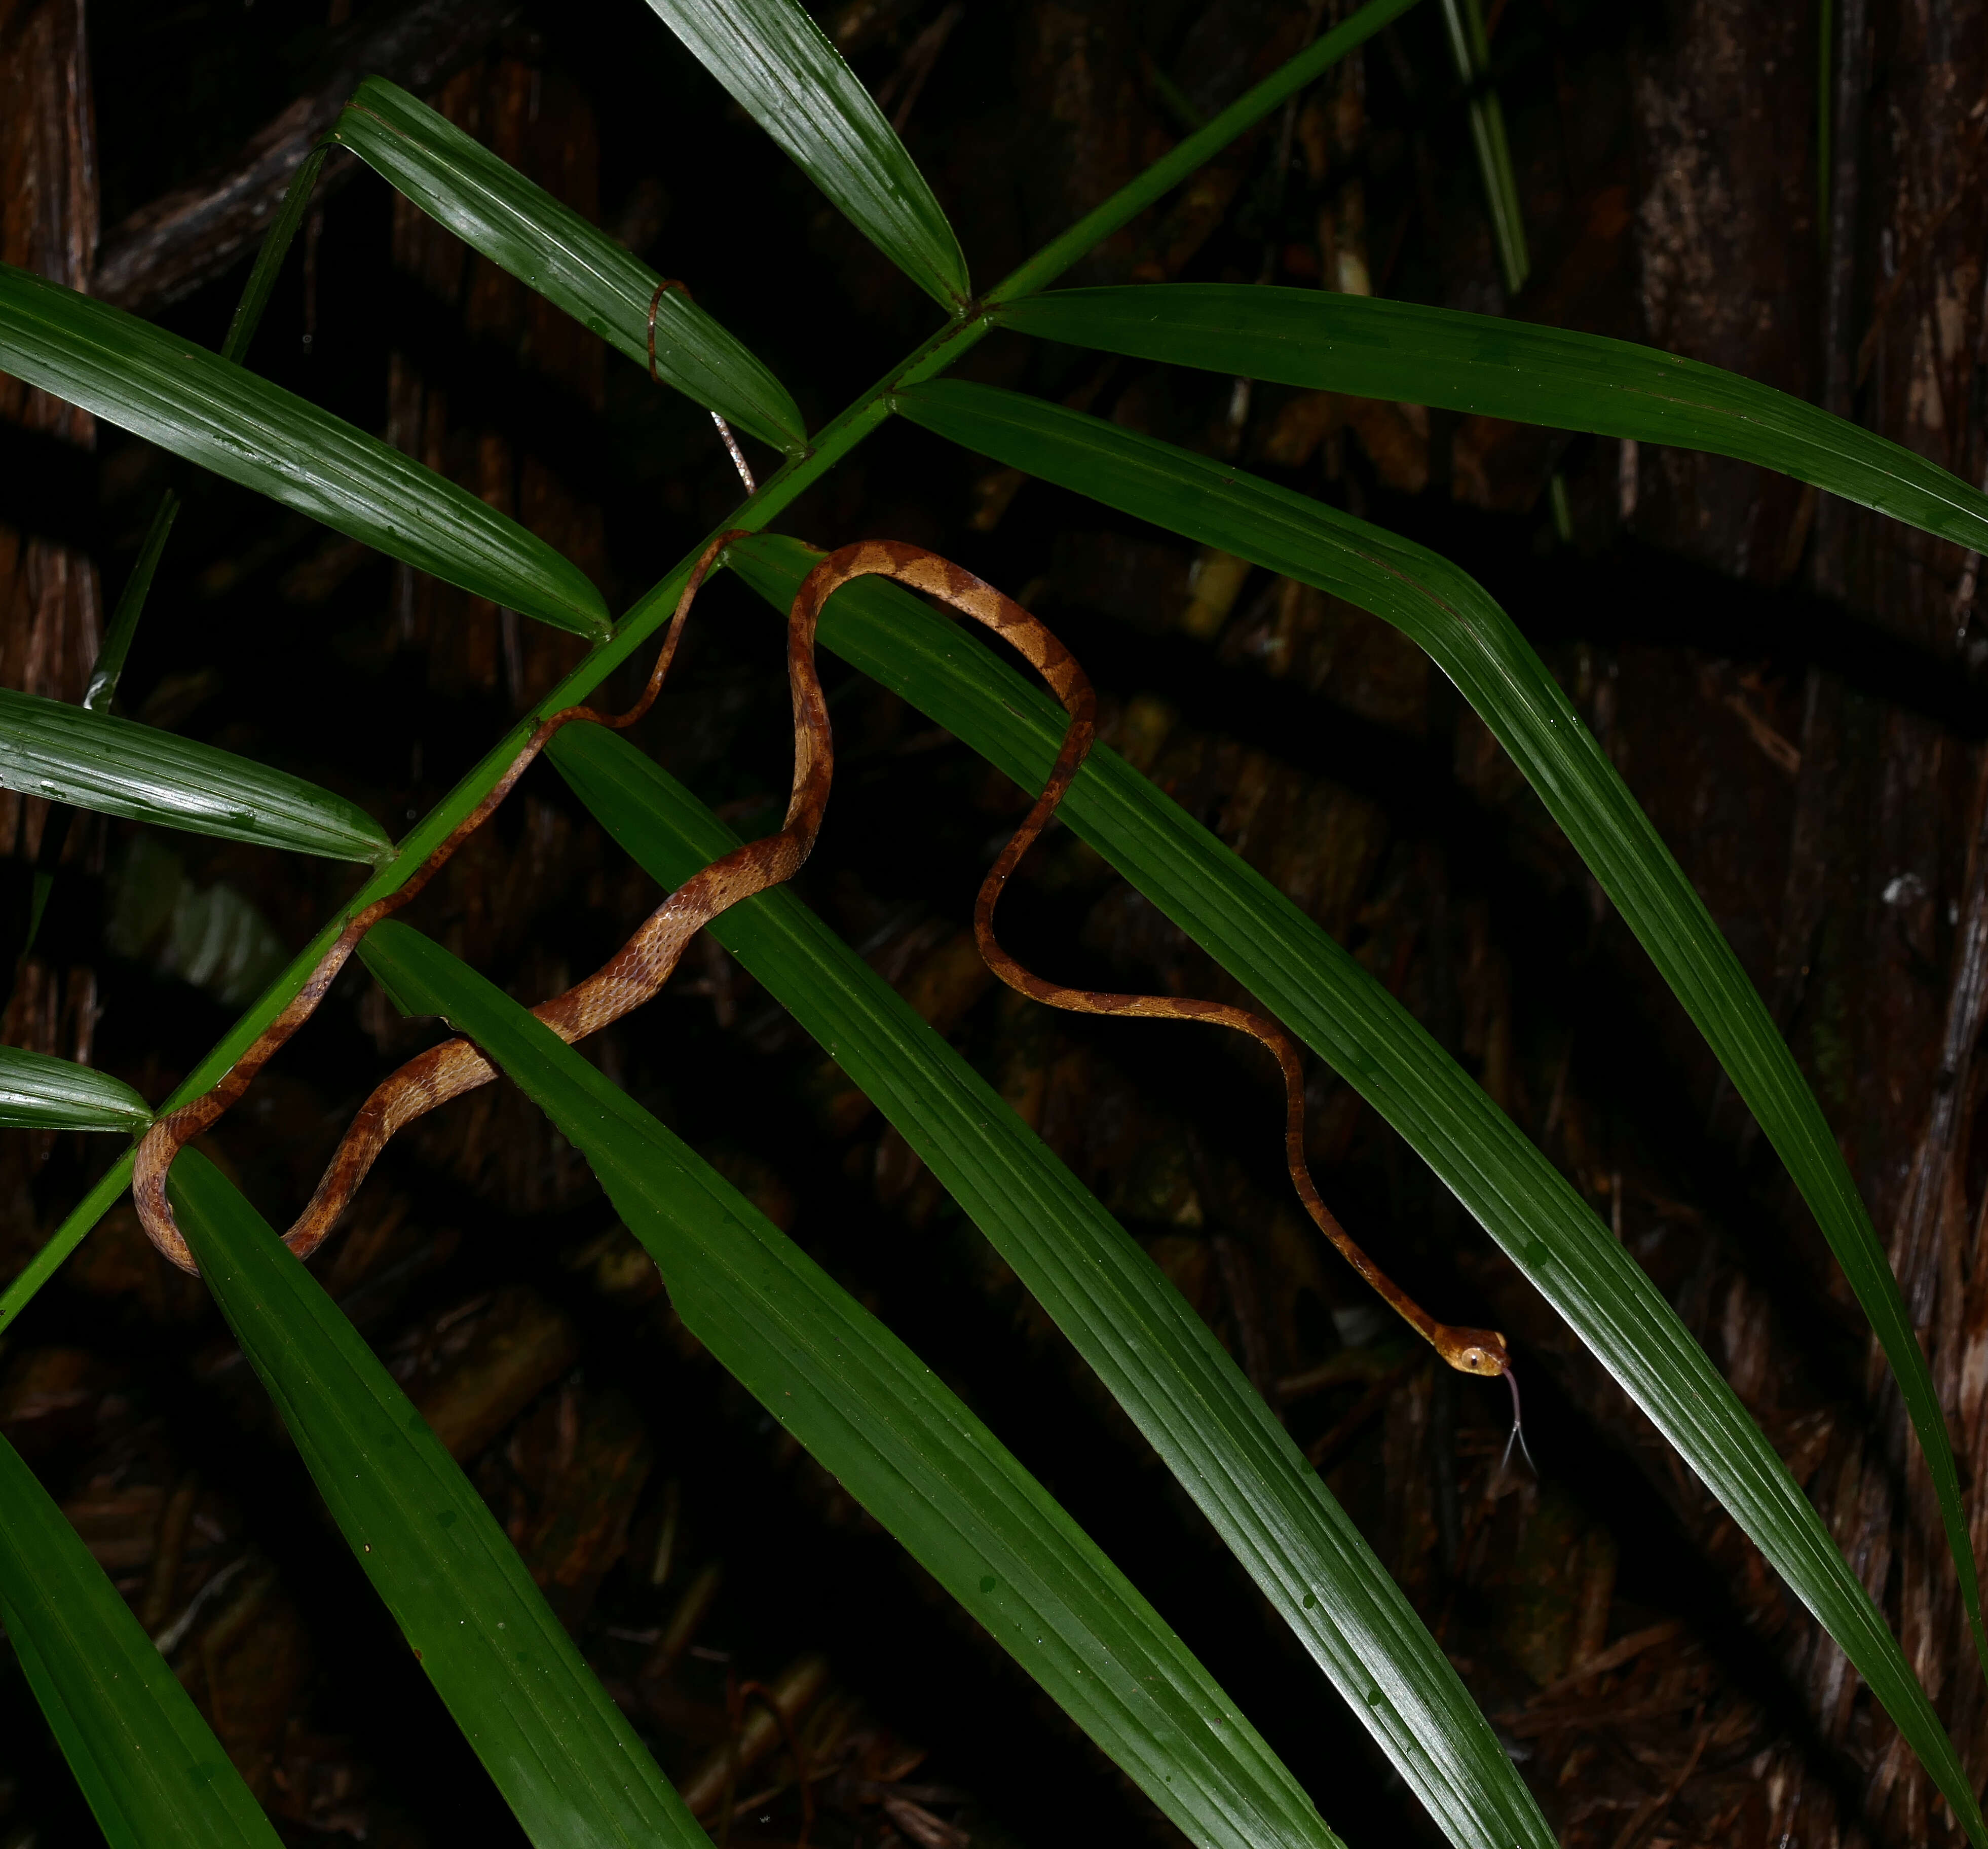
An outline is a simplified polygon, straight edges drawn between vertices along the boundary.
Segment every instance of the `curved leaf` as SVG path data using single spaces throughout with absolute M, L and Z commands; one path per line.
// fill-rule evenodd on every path
M 741 105 L 881 251 L 950 312 L 964 305 L 971 293 L 965 263 L 953 230 L 896 133 L 822 31 L 794 0 L 649 0 L 652 8 Z
M 1005 462 L 1351 601 L 1398 627 L 1429 653 L 1504 746 L 1630 926 L 1733 1079 L 1807 1200 L 1889 1359 L 1929 1464 L 1978 1649 L 1988 1665 L 1977 1577 L 1944 1416 L 1895 1278 L 1824 1115 L 1737 959 L 1658 835 L 1535 652 L 1483 587 L 1442 557 L 1298 494 L 1091 417 L 992 388 L 948 382 L 917 388 L 899 401 L 907 415 Z
M 531 533 L 459 486 L 295 395 L 137 317 L 11 266 L 0 263 L 0 369 L 424 571 L 556 627 L 599 638 L 609 628 L 605 604 L 579 569 Z
M 1988 551 L 1988 497 L 1918 454 L 1792 396 L 1712 366 L 1604 337 L 1454 310 L 1297 289 L 1218 283 L 1060 290 L 1013 303 L 1000 310 L 1003 325 L 1045 338 L 1269 381 L 1419 404 L 1723 455 L 1777 470 L 1975 550 Z
M 580 321 L 646 370 L 649 364 L 649 307 L 662 279 L 624 248 L 448 120 L 389 81 L 375 76 L 361 85 L 330 132 L 330 138 L 361 156 L 403 195 L 479 252 Z M 743 345 L 674 287 L 656 303 L 654 354 L 657 374 L 696 401 L 784 452 L 797 452 L 806 445 L 802 416 L 787 391 Z
M 531 1840 L 543 1849 L 667 1844 L 708 1849 L 708 1839 L 583 1659 L 486 1505 L 423 1418 L 330 1297 L 245 1200 L 196 1150 L 175 1161 L 169 1184 L 175 1214 L 214 1296 L 270 1394 L 333 1518 L 464 1734 Z
M 63 1514 L 12 1446 L 0 1438 L 0 1621 L 76 1779 L 109 1844 L 119 1849 L 280 1849 L 280 1839 L 178 1680 Z
M 1950 1742 L 1878 1614 L 1776 1454 L 1670 1306 L 1561 1176 L 1387 991 L 1280 892 L 1111 752 L 1095 748 L 1058 813 L 1352 1085 L 1417 1150 L 1628 1391 L 1844 1649 L 1914 1746 L 1980 1846 L 1988 1834 Z M 958 628 L 904 595 L 828 604 L 821 642 L 899 694 L 1027 787 L 1039 787 L 1053 763 L 1065 722 L 1060 707 Z M 1016 465 L 1043 474 L 1040 456 Z
M 401 1004 L 443 1014 L 538 1104 L 589 1160 L 624 1221 L 656 1260 L 682 1322 L 1194 1841 L 1234 1849 L 1337 1843 L 1303 1790 L 1160 1617 L 1061 1509 L 925 1364 L 689 1149 L 518 1004 L 418 932 L 387 920 L 363 940 L 360 953 Z
M 131 1132 L 148 1126 L 154 1116 L 149 1106 L 136 1090 L 106 1074 L 63 1059 L 15 1048 L 0 1047 L 0 1127 Z
M 1550 1845 L 1554 1838 L 1507 1755 L 1424 1625 L 1313 1468 L 1206 1325 L 1141 1248 L 980 1075 L 787 888 L 742 902 L 708 927 L 891 1120 L 990 1241 L 1141 1431 L 1454 1843 Z M 549 753 L 590 809 L 654 878 L 669 887 L 733 845 L 729 831 L 635 747 L 602 728 L 579 726 L 560 733 Z M 760 537 L 729 548 L 727 562 L 771 602 L 784 608 L 817 557 L 793 540 Z M 833 647 L 851 610 L 906 597 L 879 580 L 860 580 L 835 593 L 823 616 L 824 642 Z
M 356 804 L 306 781 L 228 752 L 156 729 L 42 697 L 0 688 L 0 787 L 89 809 L 208 835 L 379 865 L 392 858 L 393 846 L 381 826 Z

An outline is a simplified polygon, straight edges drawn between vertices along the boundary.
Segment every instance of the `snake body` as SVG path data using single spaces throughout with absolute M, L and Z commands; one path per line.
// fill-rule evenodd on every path
M 1059 753 L 1041 794 L 986 876 L 975 906 L 975 942 L 994 974 L 1025 997 L 1070 1012 L 1202 1021 L 1249 1035 L 1276 1057 L 1285 1080 L 1286 1164 L 1297 1193 L 1313 1221 L 1362 1277 L 1452 1367 L 1471 1374 L 1512 1377 L 1503 1336 L 1493 1331 L 1441 1324 L 1384 1275 L 1338 1224 L 1316 1187 L 1305 1155 L 1303 1070 L 1297 1043 L 1276 1023 L 1236 1006 L 1195 999 L 1100 992 L 1055 984 L 1023 967 L 997 941 L 993 918 L 1006 884 L 1052 818 L 1095 740 L 1095 696 L 1081 668 L 1046 625 L 1001 592 L 946 559 L 904 543 L 866 540 L 828 554 L 809 574 L 790 608 L 786 652 L 794 720 L 794 773 L 785 823 L 778 833 L 729 851 L 678 887 L 600 970 L 532 1011 L 569 1044 L 587 1036 L 649 1000 L 664 985 L 695 933 L 732 904 L 791 878 L 811 852 L 830 792 L 833 752 L 828 712 L 813 658 L 821 607 L 837 588 L 860 577 L 883 576 L 927 594 L 1003 638 L 1036 669 L 1070 716 Z M 645 691 L 627 713 L 609 716 L 580 706 L 543 721 L 488 795 L 398 891 L 357 913 L 324 954 L 302 990 L 212 1090 L 159 1120 L 141 1143 L 134 1163 L 134 1195 L 144 1230 L 162 1254 L 189 1273 L 198 1270 L 166 1198 L 166 1175 L 181 1146 L 211 1126 L 242 1095 L 270 1057 L 311 1014 L 367 930 L 411 899 L 495 808 L 550 738 L 565 724 L 582 720 L 624 729 L 649 709 L 668 670 L 695 596 L 719 551 L 737 533 L 714 540 L 688 581 Z M 458 1038 L 414 1058 L 380 1084 L 357 1113 L 302 1217 L 283 1238 L 292 1252 L 307 1257 L 331 1231 L 381 1150 L 400 1128 L 438 1105 L 492 1081 L 498 1071 L 469 1041 Z

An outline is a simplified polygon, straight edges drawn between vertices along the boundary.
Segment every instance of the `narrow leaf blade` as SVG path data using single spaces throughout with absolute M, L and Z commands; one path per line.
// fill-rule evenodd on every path
M 380 864 L 391 858 L 393 845 L 381 826 L 356 804 L 306 781 L 228 752 L 151 727 L 42 697 L 0 688 L 0 787 L 87 809 L 216 836 L 326 856 Z
M 1140 1427 L 1454 1843 L 1551 1845 L 1554 1839 L 1502 1746 L 1395 1583 L 1214 1335 L 1140 1248 L 979 1074 L 786 886 L 742 901 L 707 928 L 834 1058 L 850 1080 L 884 1113 L 988 1238 Z M 667 889 L 736 845 L 736 838 L 671 777 L 617 733 L 577 726 L 559 733 L 549 750 L 556 765 L 623 848 Z M 756 540 L 728 557 L 776 601 L 789 600 L 812 560 L 794 542 Z M 830 635 L 840 626 L 837 604 L 884 588 L 866 580 L 839 591 L 825 618 Z
M 1988 1831 L 1948 1738 L 1882 1620 L 1780 1459 L 1667 1302 L 1557 1171 L 1381 984 L 1273 886 L 1109 750 L 1094 748 L 1059 811 L 1064 821 L 1360 1092 L 1421 1155 L 1641 1406 L 1844 1649 L 1940 1784 L 1977 1845 L 1988 1845 Z M 893 586 L 866 600 L 832 598 L 823 616 L 821 643 L 881 682 L 1026 787 L 1040 787 L 1054 760 L 1065 718 L 1053 701 L 972 638 Z
M 217 1302 L 271 1396 L 336 1523 L 455 1720 L 531 1840 L 542 1848 L 656 1844 L 708 1849 L 708 1840 L 586 1664 L 479 1495 L 350 1322 L 248 1203 L 195 1150 L 178 1158 L 169 1183 L 175 1214 Z
M 147 1127 L 153 1119 L 150 1109 L 139 1092 L 109 1075 L 62 1059 L 19 1048 L 0 1047 L 0 1128 L 133 1131 Z
M 363 157 L 402 194 L 482 254 L 566 312 L 647 370 L 651 303 L 655 301 L 654 356 L 658 375 L 695 401 L 784 452 L 796 452 L 806 445 L 803 419 L 789 394 L 746 347 L 677 288 L 655 300 L 662 279 L 620 246 L 445 118 L 387 80 L 375 76 L 362 84 L 331 131 L 331 138 Z
M 178 492 L 169 487 L 161 495 L 109 625 L 84 694 L 83 706 L 92 713 L 110 713 L 155 573 L 181 506 Z
M 593 638 L 607 632 L 607 610 L 600 594 L 580 570 L 536 537 L 462 488 L 293 394 L 136 317 L 11 266 L 0 263 L 0 368 L 200 466 L 277 500 L 394 557 L 553 626 Z
M 1437 555 L 1300 495 L 1097 418 L 995 389 L 946 381 L 906 395 L 907 415 L 1002 460 L 1353 601 L 1395 625 L 1428 652 L 1499 740 L 1623 916 L 1729 1074 L 1808 1202 L 1889 1360 L 1930 1468 L 1977 1650 L 1988 1664 L 1978 1580 L 1945 1417 L 1899 1288 L 1829 1126 L 1756 991 L 1682 869 L 1544 665 L 1500 606 L 1470 577 Z
M 13 1448 L 0 1438 L 0 1622 L 85 1797 L 113 1849 L 279 1849 L 280 1840 L 179 1681 L 59 1508 Z
M 965 260 L 951 225 L 897 134 L 838 52 L 796 0 L 649 0 L 652 9 L 846 216 L 889 259 L 950 312 L 965 304 L 971 293 Z
M 1172 284 L 1054 291 L 1003 308 L 1003 324 L 1040 337 L 1268 381 L 1409 402 L 1723 455 L 1777 470 L 1974 550 L 1988 550 L 1988 497 L 1919 455 L 1800 400 L 1718 367 L 1616 339 L 1461 311 L 1297 289 L 1218 284 Z
M 929 1369 L 680 1141 L 516 1003 L 421 934 L 388 920 L 363 940 L 361 954 L 400 998 L 445 1016 L 536 1101 L 587 1158 L 624 1222 L 655 1258 L 682 1321 L 1195 1841 L 1207 1845 L 1336 1844 L 1304 1793 L 1172 1632 L 1094 1544 Z

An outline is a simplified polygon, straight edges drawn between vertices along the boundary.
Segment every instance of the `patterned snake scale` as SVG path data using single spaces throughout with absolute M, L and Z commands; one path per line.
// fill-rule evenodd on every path
M 833 757 L 829 715 L 813 660 L 817 619 L 828 597 L 852 579 L 874 575 L 896 580 L 979 621 L 1013 645 L 1043 678 L 1070 718 L 1048 783 L 981 886 L 975 911 L 975 941 L 992 970 L 1016 991 L 1051 1007 L 1080 1013 L 1211 1022 L 1251 1035 L 1275 1055 L 1285 1079 L 1285 1150 L 1291 1180 L 1310 1217 L 1367 1282 L 1453 1368 L 1476 1375 L 1513 1377 L 1501 1334 L 1439 1323 L 1382 1272 L 1344 1231 L 1320 1197 L 1303 1153 L 1303 1077 L 1297 1043 L 1279 1025 L 1243 1009 L 1212 1001 L 1086 991 L 1054 984 L 1024 969 L 996 941 L 993 914 L 1007 882 L 1048 823 L 1094 741 L 1096 699 L 1083 670 L 1048 628 L 1009 598 L 949 561 L 907 544 L 869 540 L 826 557 L 808 575 L 790 608 L 787 661 L 793 707 L 795 760 L 791 798 L 779 832 L 729 851 L 678 886 L 599 972 L 532 1011 L 569 1044 L 597 1031 L 657 994 L 698 930 L 734 903 L 791 878 L 811 852 L 830 794 Z M 543 721 L 487 796 L 398 891 L 355 914 L 300 991 L 214 1089 L 159 1120 L 139 1146 L 133 1189 L 142 1224 L 158 1251 L 185 1271 L 198 1273 L 166 1197 L 166 1175 L 181 1146 L 208 1129 L 238 1100 L 272 1055 L 311 1014 L 367 930 L 415 896 L 462 842 L 483 823 L 553 735 L 575 720 L 625 729 L 646 713 L 661 689 L 696 594 L 720 550 L 742 532 L 725 533 L 704 553 L 684 590 L 655 666 L 640 699 L 619 716 L 571 706 Z M 306 1211 L 283 1238 L 299 1258 L 308 1257 L 329 1234 L 384 1146 L 409 1121 L 496 1078 L 497 1071 L 468 1041 L 457 1038 L 411 1060 L 377 1087 L 355 1117 Z

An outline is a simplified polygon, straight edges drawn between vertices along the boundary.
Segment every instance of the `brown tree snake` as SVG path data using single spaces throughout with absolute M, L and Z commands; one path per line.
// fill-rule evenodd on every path
M 1455 1370 L 1511 1381 L 1516 1433 L 1517 1388 L 1501 1334 L 1439 1322 L 1381 1272 L 1339 1224 L 1314 1185 L 1305 1155 L 1303 1077 L 1297 1044 L 1280 1025 L 1235 1005 L 1178 997 L 1106 993 L 1059 985 L 1025 970 L 997 942 L 992 926 L 1005 885 L 1052 817 L 1094 741 L 1096 699 L 1082 669 L 1048 628 L 1009 598 L 949 561 L 908 544 L 868 540 L 827 556 L 809 574 L 790 608 L 787 648 L 795 752 L 791 799 L 780 831 L 723 855 L 679 886 L 600 971 L 532 1011 L 570 1044 L 604 1028 L 659 992 L 698 930 L 735 902 L 791 878 L 811 852 L 830 793 L 833 757 L 828 710 L 813 660 L 817 618 L 829 595 L 850 581 L 871 574 L 896 580 L 975 620 L 1011 644 L 1046 681 L 1070 716 L 1060 749 L 1043 792 L 985 879 L 975 906 L 975 940 L 993 973 L 1021 994 L 1067 1011 L 1212 1022 L 1253 1036 L 1278 1060 L 1286 1089 L 1285 1150 L 1290 1177 L 1309 1215 L 1365 1281 Z M 698 591 L 722 547 L 744 533 L 732 531 L 712 543 L 686 584 L 648 682 L 634 706 L 617 716 L 570 706 L 540 723 L 491 791 L 397 891 L 357 913 L 319 962 L 305 985 L 213 1089 L 157 1121 L 136 1154 L 133 1192 L 144 1230 L 161 1252 L 186 1272 L 198 1273 L 166 1196 L 167 1173 L 181 1146 L 211 1127 L 242 1096 L 267 1061 L 314 1011 L 361 938 L 380 919 L 409 901 L 492 812 L 558 730 L 581 720 L 624 730 L 645 714 L 661 689 Z M 411 1119 L 497 1077 L 496 1070 L 468 1041 L 457 1038 L 415 1057 L 378 1085 L 357 1113 L 305 1211 L 283 1238 L 296 1255 L 306 1257 L 327 1237 L 387 1140 Z

